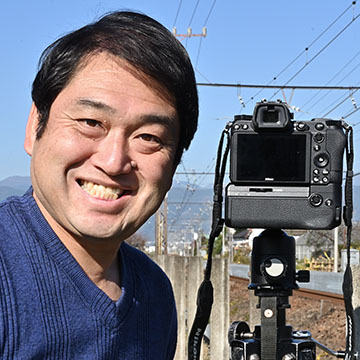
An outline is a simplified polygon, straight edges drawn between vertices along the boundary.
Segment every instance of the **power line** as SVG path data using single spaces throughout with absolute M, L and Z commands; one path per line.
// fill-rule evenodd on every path
M 357 108 L 351 112 L 341 118 L 345 119 L 349 117 L 355 113 L 356 112 L 360 110 L 360 107 Z M 357 125 L 356 123 L 354 126 Z
M 195 7 L 194 9 L 189 23 L 188 28 L 190 28 L 194 17 L 199 4 L 199 1 L 201 0 L 197 0 L 196 5 L 195 3 Z
M 189 201 L 194 194 L 196 190 L 196 186 L 201 184 L 202 180 L 202 177 L 204 180 L 205 176 L 203 175 L 209 172 L 207 171 L 214 167 L 213 166 L 215 161 L 214 157 L 210 162 L 205 169 L 205 171 L 199 173 L 196 175 L 200 175 L 192 182 L 191 183 L 189 175 L 194 175 L 194 172 L 190 172 L 186 170 L 183 161 L 181 163 L 182 168 L 183 166 L 184 172 L 182 173 L 180 172 L 175 174 L 182 174 L 186 175 L 187 179 L 187 184 L 183 197 L 177 210 L 175 216 L 172 220 L 169 228 L 176 224 L 176 223 L 180 218 L 183 214 L 185 210 L 185 206 L 189 205 Z
M 311 46 L 315 44 L 332 26 L 354 5 L 354 0 L 351 5 L 346 8 L 326 29 L 314 40 L 298 55 L 286 66 L 275 76 L 273 78 L 268 84 L 269 85 L 274 81 L 282 74 L 293 64 L 305 53 L 309 50 Z M 252 100 L 260 94 L 262 90 L 258 92 L 247 101 L 247 103 L 251 100 Z
M 215 172 L 176 172 L 176 175 L 215 175 Z
M 326 84 L 327 85 L 331 83 L 338 75 L 340 75 L 343 70 L 346 69 L 353 60 L 360 55 L 360 51 L 359 51 L 329 80 Z M 303 104 L 304 105 L 298 106 L 302 109 L 304 109 L 306 105 L 307 105 L 313 101 L 321 92 L 321 90 L 320 90 L 315 94 L 307 101 Z M 360 66 L 359 62 L 355 67 L 342 78 L 338 83 L 339 84 L 345 80 L 352 73 Z M 329 90 L 313 105 L 305 110 L 308 111 L 312 108 L 317 104 L 329 94 L 330 90 Z
M 225 87 L 248 88 L 252 88 L 275 89 L 289 89 L 312 90 L 359 90 L 360 88 L 359 86 L 313 86 L 283 85 L 282 86 L 278 85 L 271 85 L 249 84 L 240 84 L 220 83 L 197 83 L 197 86 L 204 86 L 221 87 Z
M 349 95 L 346 95 L 341 101 L 340 99 L 343 97 L 341 96 L 335 101 L 338 101 L 339 99 L 340 101 L 341 102 L 336 105 L 329 111 L 324 115 L 321 115 L 324 117 L 331 113 L 331 112 L 337 108 L 346 101 L 349 97 Z M 350 95 L 351 96 L 359 90 L 357 87 L 355 87 L 349 91 L 352 91 Z M 317 117 L 322 113 L 326 111 L 329 107 L 329 106 L 327 107 L 316 115 L 314 116 Z
M 347 100 L 348 100 L 349 96 L 348 95 L 343 99 L 336 105 L 332 108 L 325 114 L 321 117 L 325 117 L 327 116 L 341 105 Z M 352 94 L 354 94 L 353 92 Z
M 212 12 L 214 8 L 216 1 L 217 0 L 214 0 L 209 12 L 207 16 L 203 26 L 205 27 L 206 26 Z
M 200 55 L 200 53 L 202 45 L 203 37 L 201 37 L 200 40 L 195 63 L 195 68 L 197 68 Z M 203 25 L 203 29 L 206 28 L 207 23 L 214 8 L 216 1 L 217 0 L 214 0 L 212 5 L 207 16 L 205 21 Z
M 285 84 L 286 85 L 301 73 L 311 62 L 315 59 L 331 44 L 345 31 L 348 27 L 360 17 L 360 13 L 352 19 L 346 26 L 329 41 L 323 48 L 319 51 L 294 74 Z M 276 96 L 278 94 L 279 90 L 275 93 L 274 93 L 272 97 Z
M 177 25 L 176 24 L 180 10 L 182 4 L 182 0 L 180 0 L 179 4 L 175 18 L 173 28 Z

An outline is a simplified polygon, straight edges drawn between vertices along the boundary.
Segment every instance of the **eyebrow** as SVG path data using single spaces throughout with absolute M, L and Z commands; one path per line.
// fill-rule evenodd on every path
M 100 101 L 93 100 L 89 99 L 81 98 L 77 100 L 77 104 L 82 106 L 104 111 L 110 114 L 114 114 L 116 113 L 116 109 Z
M 140 120 L 145 123 L 152 123 L 162 125 L 166 127 L 171 128 L 173 127 L 173 123 L 176 122 L 177 118 L 176 117 L 160 115 L 154 115 L 150 114 L 148 115 L 144 115 L 140 117 Z

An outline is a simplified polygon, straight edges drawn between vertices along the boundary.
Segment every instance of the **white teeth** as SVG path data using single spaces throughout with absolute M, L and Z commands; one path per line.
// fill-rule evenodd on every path
M 83 190 L 93 197 L 108 200 L 116 200 L 125 192 L 117 188 L 107 187 L 97 184 L 95 184 L 93 182 L 87 181 L 81 181 L 81 186 Z

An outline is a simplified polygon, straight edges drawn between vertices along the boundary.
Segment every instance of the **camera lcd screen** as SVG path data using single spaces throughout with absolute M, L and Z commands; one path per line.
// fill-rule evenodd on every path
M 258 133 L 256 134 L 236 134 L 235 153 L 232 154 L 232 169 L 231 173 L 233 182 L 262 183 L 304 183 L 308 181 L 308 168 L 306 152 L 307 150 L 307 134 L 290 134 Z

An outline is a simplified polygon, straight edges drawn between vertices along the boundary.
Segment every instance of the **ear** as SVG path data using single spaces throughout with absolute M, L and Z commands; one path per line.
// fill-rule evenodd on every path
M 31 156 L 33 151 L 33 147 L 36 140 L 36 131 L 38 126 L 39 118 L 39 114 L 37 109 L 34 103 L 33 102 L 30 111 L 26 128 L 24 144 L 25 151 Z

